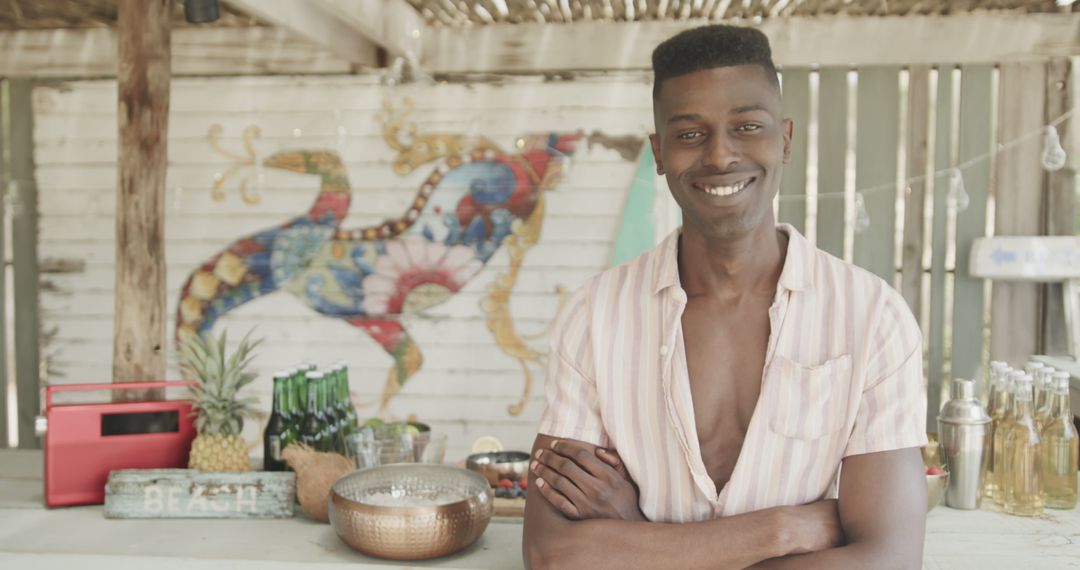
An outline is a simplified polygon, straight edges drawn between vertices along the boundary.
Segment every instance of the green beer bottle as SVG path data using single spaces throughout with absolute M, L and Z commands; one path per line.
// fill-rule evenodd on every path
M 286 471 L 286 465 L 281 455 L 287 444 L 287 436 L 288 430 L 283 408 L 286 395 L 286 375 L 282 372 L 274 373 L 273 382 L 273 405 L 272 412 L 264 433 L 264 471 Z
M 333 387 L 333 381 L 334 379 L 332 371 L 328 371 L 322 381 L 322 408 L 325 421 L 325 440 L 326 451 L 340 452 L 338 448 L 340 429 L 340 423 L 335 409 L 336 403 L 336 399 Z
M 359 431 L 358 415 L 356 409 L 351 400 L 351 394 L 349 389 L 348 370 L 348 365 L 342 362 L 341 367 L 341 378 L 343 394 L 343 400 L 350 434 Z
M 307 401 L 308 391 L 306 375 L 306 370 L 302 365 L 294 369 L 295 373 L 293 377 L 294 383 L 294 394 L 299 407 L 298 414 L 302 420 L 307 408 Z
M 302 422 L 304 410 L 299 405 L 296 387 L 296 370 L 292 368 L 285 371 L 286 377 L 284 381 L 284 391 L 285 397 L 284 412 L 286 420 L 287 430 L 287 442 L 285 445 L 286 449 L 289 444 L 298 443 L 300 440 L 300 427 Z
M 323 419 L 319 410 L 319 388 L 321 381 L 321 374 L 317 372 L 306 372 L 306 379 L 307 394 L 306 401 L 306 410 L 301 429 L 301 442 L 318 451 L 322 451 L 323 435 Z

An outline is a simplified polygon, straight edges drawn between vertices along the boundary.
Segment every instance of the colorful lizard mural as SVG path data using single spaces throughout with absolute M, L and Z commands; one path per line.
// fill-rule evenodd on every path
M 544 211 L 543 192 L 554 187 L 582 135 L 553 133 L 530 135 L 518 139 L 513 153 L 502 150 L 487 138 L 447 134 L 419 134 L 407 118 L 413 107 L 408 99 L 400 112 L 388 104 L 382 117 L 384 140 L 398 152 L 393 170 L 403 176 L 424 165 L 435 163 L 404 215 L 367 228 L 347 229 L 340 227 L 350 207 L 351 188 L 343 161 L 335 150 L 287 149 L 259 161 L 262 167 L 315 175 L 320 178 L 320 191 L 309 211 L 270 229 L 237 240 L 194 270 L 181 290 L 177 318 L 177 338 L 206 331 L 227 312 L 260 296 L 287 290 L 319 314 L 343 320 L 364 331 L 394 359 L 379 402 L 381 415 L 405 382 L 420 369 L 423 355 L 399 318 L 445 302 L 473 278 L 505 243 L 511 250 L 511 269 L 494 283 L 485 302 L 489 326 L 503 350 L 520 361 L 527 375 L 522 400 L 509 408 L 513 415 L 521 412 L 532 385 L 526 361 L 538 358 L 514 332 L 508 309 L 508 294 L 516 279 L 523 252 L 537 241 Z M 251 128 L 245 134 L 246 156 L 231 155 L 249 166 L 257 166 L 251 141 L 258 133 Z M 218 148 L 219 127 L 210 131 L 211 144 Z M 241 185 L 245 201 L 257 200 Z M 226 177 L 218 177 L 215 194 Z

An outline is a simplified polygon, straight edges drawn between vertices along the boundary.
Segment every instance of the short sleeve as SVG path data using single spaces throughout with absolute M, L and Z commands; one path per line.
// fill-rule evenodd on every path
M 553 326 L 545 387 L 546 403 L 541 417 L 538 433 L 552 437 L 572 439 L 600 446 L 607 446 L 607 437 L 602 425 L 594 373 L 594 362 L 589 322 L 590 316 L 585 288 L 570 297 L 563 307 Z
M 852 433 L 843 456 L 848 456 L 924 446 L 927 442 L 926 425 L 926 390 L 923 377 L 923 354 L 921 333 L 913 315 L 902 298 L 892 289 L 888 288 L 879 318 L 869 336 L 869 355 L 865 366 L 866 378 Z

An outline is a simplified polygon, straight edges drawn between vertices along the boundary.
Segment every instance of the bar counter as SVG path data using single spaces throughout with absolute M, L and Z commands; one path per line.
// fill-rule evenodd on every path
M 105 520 L 100 506 L 45 510 L 42 498 L 42 457 L 40 451 L 0 450 L 0 568 L 16 570 L 87 568 L 107 568 L 111 570 L 236 569 L 266 570 L 297 567 L 362 570 L 394 568 L 434 568 L 464 570 L 505 570 L 521 568 L 521 519 L 494 518 L 480 541 L 457 555 L 426 562 L 395 563 L 362 556 L 341 542 L 328 525 L 313 522 L 301 514 L 286 520 Z M 1041 517 L 1027 518 L 1008 516 L 992 505 L 977 511 L 954 510 L 941 505 L 929 513 L 924 562 L 925 569 L 1047 569 L 1080 568 L 1080 510 L 1063 511 L 1047 509 Z

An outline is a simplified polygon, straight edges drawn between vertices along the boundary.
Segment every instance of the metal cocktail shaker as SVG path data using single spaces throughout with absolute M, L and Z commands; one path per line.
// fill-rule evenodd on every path
M 943 407 L 938 417 L 938 427 L 941 450 L 949 472 L 949 480 L 945 500 L 947 506 L 959 509 L 978 509 L 982 501 L 983 483 L 987 467 L 991 418 L 975 397 L 974 382 L 970 380 L 954 379 L 951 388 L 951 398 Z

